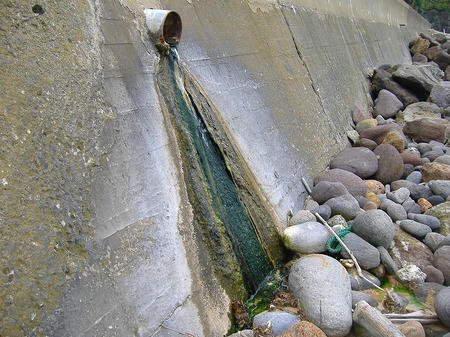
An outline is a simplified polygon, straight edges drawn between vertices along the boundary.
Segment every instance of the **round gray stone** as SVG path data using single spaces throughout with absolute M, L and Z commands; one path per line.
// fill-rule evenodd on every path
M 346 220 L 350 220 L 356 217 L 360 210 L 359 204 L 357 200 L 350 194 L 345 194 L 328 200 L 324 205 L 329 205 L 332 211 L 332 215 L 342 215 Z
M 305 254 L 322 252 L 326 251 L 326 244 L 331 235 L 327 229 L 320 223 L 316 222 L 307 222 L 291 226 L 285 229 L 282 237 L 284 244 L 288 249 Z
M 337 261 L 329 256 L 318 254 L 314 254 L 303 257 L 295 262 L 290 269 L 289 278 L 289 290 L 297 300 L 305 315 L 307 320 L 317 325 L 328 336 L 344 336 L 349 333 L 352 326 L 352 299 L 350 281 L 348 274 L 343 266 Z
M 409 215 L 408 213 L 408 218 L 429 226 L 432 230 L 436 230 L 440 228 L 441 227 L 441 223 L 439 219 L 433 216 L 424 214 L 416 214 L 410 213 Z
M 433 252 L 439 248 L 439 244 L 445 239 L 445 236 L 439 233 L 432 232 L 427 234 L 426 235 L 423 241 Z
M 395 261 L 394 261 L 389 253 L 385 247 L 381 246 L 377 247 L 377 248 L 380 253 L 380 259 L 382 263 L 385 267 L 387 273 L 392 275 L 396 273 L 398 269 L 398 267 Z
M 422 268 L 422 271 L 427 275 L 426 280 L 428 282 L 432 282 L 440 284 L 443 284 L 445 280 L 444 281 L 444 276 L 442 272 L 438 269 L 431 265 L 427 265 Z
M 270 321 L 271 325 L 272 331 L 275 336 L 278 336 L 284 333 L 291 326 L 300 320 L 298 316 L 282 311 L 263 311 L 255 316 L 253 320 L 253 328 L 262 326 L 266 326 Z
M 435 308 L 435 310 L 440 320 L 443 324 L 449 328 L 450 328 L 450 287 L 446 287 L 438 292 L 436 295 L 434 304 Z
M 402 205 L 394 203 L 394 204 L 389 205 L 386 210 L 387 214 L 390 216 L 393 221 L 397 221 L 407 219 L 407 215 L 406 211 L 403 207 Z
M 450 284 L 450 246 L 442 246 L 435 251 L 433 259 L 433 265 L 437 268 L 443 273 L 445 280 L 445 285 L 449 286 Z
M 405 187 L 402 187 L 394 191 L 386 193 L 388 199 L 392 200 L 393 201 L 398 204 L 401 204 L 408 199 L 410 195 L 410 191 Z
M 377 277 L 370 273 L 362 269 L 362 273 L 366 279 L 360 277 L 357 273 L 356 270 L 350 270 L 349 273 L 351 285 L 351 289 L 357 291 L 370 289 L 375 288 L 373 284 L 374 284 L 378 286 L 382 285 L 380 281 Z M 371 280 L 372 284 L 365 279 Z
M 425 198 L 428 200 L 429 197 L 432 196 L 432 192 L 430 188 L 427 186 L 420 184 L 413 184 L 415 185 L 411 185 L 407 188 L 410 190 L 410 195 L 412 199 L 417 200 L 420 198 Z
M 312 212 L 313 214 L 318 213 L 323 219 L 327 221 L 331 216 L 332 212 L 331 207 L 327 205 L 320 205 L 313 209 Z
M 428 186 L 431 188 L 432 192 L 436 195 L 438 195 L 445 199 L 450 195 L 450 181 L 446 180 L 432 180 L 428 182 Z
M 421 183 L 422 181 L 422 173 L 419 171 L 412 171 L 406 178 L 406 180 L 413 182 L 417 184 Z
M 375 246 L 382 246 L 388 248 L 393 239 L 394 235 L 394 227 L 391 219 L 384 211 L 380 210 L 370 210 L 357 216 L 354 220 L 352 228 L 353 232 L 354 232 L 370 243 Z
M 348 247 L 351 251 L 361 267 L 361 268 L 366 269 L 371 269 L 377 267 L 380 263 L 380 254 L 378 250 L 372 245 L 354 233 L 348 233 L 345 237 L 343 241 Z M 345 249 L 341 249 L 341 256 L 347 259 L 351 257 L 350 256 Z
M 337 168 L 345 170 L 351 172 L 360 177 L 364 179 L 373 175 L 377 171 L 378 167 L 378 160 L 376 156 L 372 151 L 365 147 L 353 147 L 342 150 L 331 162 L 329 166 L 333 169 Z
M 352 290 L 352 309 L 359 301 L 363 300 L 373 307 L 377 307 L 379 305 L 378 304 L 377 300 L 368 294 L 363 292 L 357 291 Z
M 316 221 L 316 218 L 312 212 L 308 210 L 300 210 L 289 220 L 290 225 L 295 225 L 307 222 L 312 222 Z
M 312 188 L 311 193 L 311 197 L 320 204 L 321 204 L 332 198 L 348 193 L 347 189 L 343 184 L 339 182 L 327 181 L 320 181 Z
M 432 231 L 430 227 L 428 226 L 413 220 L 404 220 L 400 221 L 400 227 L 405 231 L 414 237 L 419 239 L 423 239 L 426 235 Z
M 427 200 L 434 206 L 438 205 L 445 202 L 447 200 L 437 195 L 433 195 L 427 198 Z
M 422 210 L 418 204 L 413 200 L 406 200 L 402 205 L 405 210 L 407 213 L 411 213 L 418 214 L 422 212 Z

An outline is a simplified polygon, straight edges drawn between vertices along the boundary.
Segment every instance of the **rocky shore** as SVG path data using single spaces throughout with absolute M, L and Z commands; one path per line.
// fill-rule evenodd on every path
M 285 337 L 308 336 L 407 336 L 449 336 L 450 320 L 450 149 L 448 142 L 450 135 L 450 35 L 433 31 L 420 36 L 409 44 L 413 65 L 383 65 L 370 74 L 373 107 L 369 112 L 356 108 L 351 111 L 355 129 L 347 133 L 352 146 L 345 149 L 331 161 L 328 169 L 315 177 L 313 186 L 304 186 L 311 192 L 302 208 L 290 216 L 283 237 L 284 245 L 295 254 L 295 258 L 285 266 L 288 287 L 286 291 L 279 291 L 270 297 L 266 310 L 251 317 L 241 307 L 242 325 L 250 324 L 252 329 L 242 330 L 230 336 L 280 336 Z M 333 232 L 343 241 L 342 246 Z

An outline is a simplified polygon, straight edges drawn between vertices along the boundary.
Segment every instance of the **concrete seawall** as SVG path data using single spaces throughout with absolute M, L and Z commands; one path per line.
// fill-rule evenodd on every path
M 41 3 L 43 11 L 33 10 L 34 2 L 5 0 L 0 5 L 0 110 L 2 153 L 0 160 L 0 261 L 2 268 L 0 275 L 0 336 L 178 336 L 172 329 L 200 336 L 223 336 L 229 329 L 229 307 L 232 300 L 221 285 L 198 229 L 194 225 L 176 139 L 156 84 L 159 56 L 148 37 L 143 14 L 143 8 L 172 8 L 182 16 L 183 32 L 179 53 L 187 71 L 213 107 L 217 120 L 230 142 L 270 220 L 278 230 L 282 230 L 287 210 L 298 210 L 305 195 L 300 179 L 303 175 L 309 182 L 347 142 L 345 132 L 350 129 L 350 110 L 354 104 L 365 110 L 368 106 L 366 73 L 382 63 L 410 63 L 407 42 L 430 25 L 399 0 L 367 1 L 185 0 L 146 0 L 64 1 L 48 0 Z

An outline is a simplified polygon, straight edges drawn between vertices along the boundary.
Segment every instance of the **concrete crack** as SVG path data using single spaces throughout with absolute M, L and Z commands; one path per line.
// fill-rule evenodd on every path
M 188 300 L 190 299 L 190 295 L 189 295 L 185 297 L 185 298 L 181 303 L 177 303 L 175 307 L 172 309 L 170 313 L 166 315 L 166 317 L 162 319 L 162 320 L 156 329 L 151 333 L 149 337 L 154 337 L 161 329 L 168 320 L 174 315 L 178 308 L 179 308 L 185 305 Z

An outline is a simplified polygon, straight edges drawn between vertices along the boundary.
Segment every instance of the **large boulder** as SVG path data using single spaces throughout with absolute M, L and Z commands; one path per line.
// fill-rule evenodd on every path
M 431 101 L 434 103 L 438 106 L 443 108 L 447 108 L 450 104 L 450 81 L 443 81 L 433 86 L 433 87 L 430 94 Z
M 444 119 L 439 119 L 433 118 L 426 117 L 414 120 L 405 123 L 403 130 L 403 132 L 417 142 L 428 142 L 432 140 L 436 140 L 443 143 L 447 142 L 450 135 L 450 122 Z
M 394 227 L 391 219 L 384 211 L 380 210 L 370 210 L 360 214 L 354 219 L 352 227 L 353 232 L 357 234 L 365 240 L 370 243 L 376 247 L 381 246 L 388 248 L 394 237 Z
M 397 180 L 401 179 L 403 175 L 403 171 L 404 167 L 402 158 L 399 153 L 395 147 L 389 144 L 380 144 L 373 152 L 379 157 L 378 162 L 378 171 L 376 172 L 375 179 L 383 183 L 387 184 Z
M 350 194 L 354 196 L 362 195 L 363 196 L 366 194 L 367 190 L 366 186 L 363 180 L 359 177 L 353 173 L 345 170 L 339 169 L 331 169 L 321 173 L 315 178 L 314 183 L 317 184 L 321 181 L 341 182 L 347 189 Z
M 409 89 L 417 95 L 420 99 L 425 100 L 428 96 L 432 88 L 438 81 L 430 70 L 426 68 L 419 68 L 419 65 L 401 65 L 392 75 L 393 79 L 400 84 Z
M 375 154 L 370 150 L 364 147 L 355 147 L 351 148 L 348 148 L 339 153 L 331 162 L 329 166 L 333 169 L 337 168 L 352 172 L 353 173 L 362 178 L 366 178 L 371 176 L 377 171 L 378 167 L 378 160 Z
M 394 94 L 387 90 L 384 89 L 379 92 L 378 98 L 375 101 L 375 105 L 374 114 L 375 116 L 380 115 L 385 118 L 389 118 L 394 117 L 399 110 L 403 108 L 403 104 Z
M 326 244 L 331 235 L 327 229 L 321 224 L 317 222 L 306 222 L 300 224 L 291 226 L 285 229 L 282 238 L 285 246 L 290 250 L 306 254 L 311 253 L 317 253 L 326 251 Z
M 354 233 L 348 233 L 345 237 L 343 241 L 351 251 L 361 267 L 364 269 L 371 269 L 377 267 L 380 263 L 380 253 L 376 248 L 356 234 Z M 341 252 L 341 256 L 347 259 L 351 257 L 346 250 L 342 248 Z
M 336 260 L 326 255 L 316 254 L 312 254 L 301 258 L 292 265 L 289 275 L 289 290 L 296 298 L 307 320 L 315 324 L 326 333 L 327 336 L 332 337 L 344 336 L 348 334 L 352 326 L 352 300 L 350 279 L 344 267 Z

